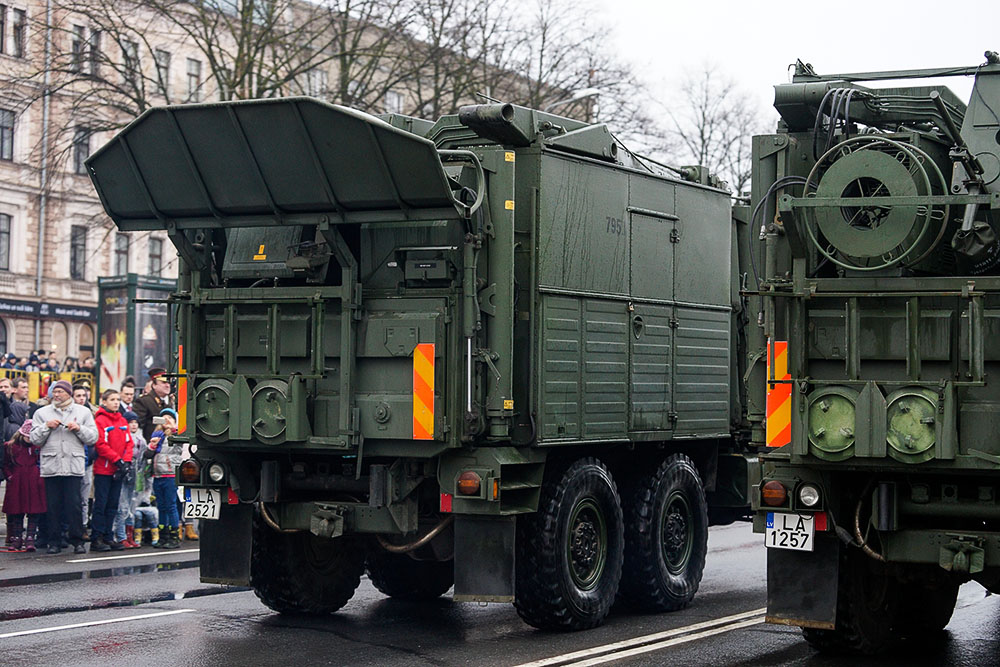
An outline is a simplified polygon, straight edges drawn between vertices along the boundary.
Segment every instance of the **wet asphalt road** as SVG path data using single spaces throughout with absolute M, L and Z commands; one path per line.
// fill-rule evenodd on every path
M 279 665 L 283 667 L 311 665 L 524 665 L 667 665 L 1000 665 L 1000 596 L 988 596 L 976 583 L 963 587 L 953 621 L 942 636 L 901 647 L 892 655 L 868 661 L 820 656 L 805 644 L 796 629 L 763 624 L 765 551 L 746 523 L 711 529 L 709 560 L 699 595 L 689 608 L 672 614 L 640 616 L 616 610 L 603 627 L 585 633 L 559 634 L 537 631 L 522 623 L 510 605 L 480 606 L 454 603 L 447 596 L 433 603 L 414 604 L 386 599 L 365 579 L 353 600 L 341 612 L 326 618 L 287 618 L 268 611 L 250 591 L 198 583 L 196 543 L 185 543 L 180 551 L 164 552 L 149 548 L 123 553 L 134 558 L 110 559 L 106 553 L 92 556 L 0 554 L 0 665 Z

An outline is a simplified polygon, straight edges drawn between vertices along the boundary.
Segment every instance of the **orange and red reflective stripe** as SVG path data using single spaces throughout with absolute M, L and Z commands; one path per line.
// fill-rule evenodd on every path
M 413 353 L 413 440 L 429 440 L 434 438 L 434 389 L 435 347 L 434 343 L 423 343 L 416 346 Z
M 178 420 L 177 427 L 178 433 L 184 433 L 186 429 L 187 393 L 187 380 L 184 367 L 184 350 L 183 345 L 178 345 L 178 372 L 179 376 L 178 383 L 177 414 Z
M 780 447 L 790 443 L 791 421 L 791 383 L 771 383 L 769 379 L 782 380 L 790 380 L 790 375 L 787 370 L 787 341 L 775 341 L 769 344 L 767 359 L 766 435 L 766 443 L 768 447 Z M 771 364 L 773 354 L 773 374 Z

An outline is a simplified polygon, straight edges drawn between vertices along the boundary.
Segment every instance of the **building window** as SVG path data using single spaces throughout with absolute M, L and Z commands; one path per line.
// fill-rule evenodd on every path
M 0 54 L 5 53 L 7 45 L 6 39 L 7 17 L 8 6 L 0 4 Z
M 13 159 L 13 144 L 15 115 L 13 111 L 4 109 L 0 109 L 0 159 L 9 161 Z
M 344 102 L 346 104 L 356 104 L 361 98 L 363 91 L 361 82 L 353 79 L 347 83 L 347 96 Z
M 325 97 L 328 92 L 328 71 L 324 69 L 314 68 L 307 71 L 307 95 L 315 97 Z
M 86 227 L 74 225 L 71 229 L 70 270 L 70 278 L 77 280 L 85 280 L 86 246 Z
M 171 57 L 170 53 L 164 50 L 158 49 L 154 51 L 154 58 L 156 63 L 158 90 L 165 98 L 169 96 L 169 69 Z
M 89 44 L 89 60 L 90 74 L 95 77 L 99 75 L 101 53 L 100 49 L 101 37 L 102 34 L 100 30 L 91 30 Z
M 78 333 L 78 345 L 81 358 L 85 358 L 93 355 L 94 351 L 94 330 L 90 324 L 82 323 Z
M 114 265 L 115 269 L 114 274 L 118 276 L 125 275 L 129 272 L 129 252 L 130 240 L 127 234 L 123 233 L 117 233 L 115 238 L 114 259 Z
M 198 59 L 187 58 L 187 86 L 188 100 L 192 102 L 198 102 L 201 98 L 201 70 L 202 64 Z
M 122 49 L 124 77 L 125 81 L 138 86 L 138 76 L 140 68 L 138 49 L 138 44 L 128 40 L 123 40 L 122 45 Z
M 397 91 L 386 91 L 385 98 L 385 109 L 386 113 L 399 114 L 403 113 L 403 95 Z
M 74 174 L 87 174 L 85 161 L 90 156 L 90 142 L 91 132 L 89 129 L 77 127 L 74 133 L 73 146 Z
M 231 83 L 233 78 L 233 70 L 224 67 L 216 76 L 219 87 L 219 101 L 225 101 L 230 100 L 232 97 Z
M 85 32 L 85 27 L 80 25 L 74 25 L 73 28 L 71 44 L 71 58 L 70 69 L 75 72 L 82 72 L 85 58 L 85 45 L 86 41 Z
M 8 350 L 8 343 L 7 328 L 6 323 L 2 320 L 0 320 L 0 353 L 6 353 Z
M 0 214 L 0 270 L 9 270 L 11 221 L 11 216 L 7 214 Z
M 162 270 L 163 240 L 152 237 L 149 242 L 149 258 L 148 275 L 160 277 Z
M 16 57 L 24 57 L 26 45 L 26 12 L 23 10 L 15 9 L 13 12 L 13 24 L 12 33 L 13 41 L 12 48 L 13 46 L 12 54 Z

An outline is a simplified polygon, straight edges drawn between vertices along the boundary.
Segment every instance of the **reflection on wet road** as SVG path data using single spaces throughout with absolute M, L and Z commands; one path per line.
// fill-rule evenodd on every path
M 320 617 L 279 616 L 263 606 L 249 590 L 199 583 L 196 553 L 141 552 L 134 561 L 105 558 L 69 559 L 30 554 L 0 555 L 0 646 L 21 665 L 109 665 L 191 664 L 314 665 L 467 665 L 553 667 L 559 665 L 821 665 L 1000 665 L 1000 596 L 988 596 L 975 583 L 963 587 L 952 623 L 942 635 L 900 646 L 890 655 L 871 660 L 820 656 L 804 643 L 797 629 L 763 624 L 760 612 L 765 603 L 764 548 L 746 524 L 711 529 L 709 558 L 700 590 L 692 606 L 673 614 L 643 615 L 615 609 L 604 626 L 587 632 L 568 634 L 542 632 L 524 625 L 510 605 L 483 606 L 455 603 L 447 595 L 428 604 L 386 599 L 365 579 L 351 603 L 335 615 Z

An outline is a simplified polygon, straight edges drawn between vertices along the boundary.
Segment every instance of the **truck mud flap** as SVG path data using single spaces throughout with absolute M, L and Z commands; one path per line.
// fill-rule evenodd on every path
M 253 506 L 248 504 L 224 505 L 220 508 L 220 518 L 216 520 L 203 520 L 200 539 L 200 577 L 202 582 L 233 585 L 248 585 L 250 577 L 250 565 L 252 541 Z
M 795 551 L 780 549 L 767 549 L 767 608 L 766 621 L 772 623 L 822 629 L 834 629 L 836 620 L 840 543 L 834 534 L 816 534 L 814 552 Z
M 454 600 L 465 602 L 512 602 L 514 598 L 514 577 L 515 517 L 496 517 L 456 516 L 455 529 L 455 579 Z

